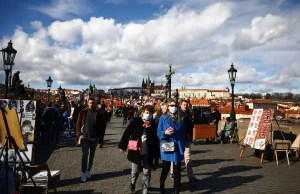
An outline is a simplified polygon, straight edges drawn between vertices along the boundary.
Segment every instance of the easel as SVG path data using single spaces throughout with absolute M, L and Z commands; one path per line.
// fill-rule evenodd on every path
M 269 141 L 266 141 L 261 147 L 265 146 L 265 149 L 263 150 L 257 149 L 261 151 L 262 151 L 261 157 L 260 160 L 260 164 L 264 163 L 263 162 L 265 152 L 267 144 L 269 144 Z M 240 154 L 240 158 L 242 158 L 243 155 L 246 148 L 246 147 L 250 147 L 249 146 L 243 145 L 243 147 Z
M 0 154 L 0 159 L 2 156 L 5 149 L 6 154 L 5 155 L 5 160 L 6 178 L 6 185 L 4 193 L 7 194 L 8 194 L 8 162 L 9 164 L 8 157 L 8 149 L 13 147 L 16 153 L 21 161 L 21 164 L 24 169 L 26 169 L 26 165 L 21 156 L 20 151 L 19 153 L 19 148 L 15 140 L 11 135 L 9 127 L 6 116 L 6 111 L 4 108 L 0 107 L 2 114 L 6 130 L 6 133 L 5 142 Z M 28 171 L 26 171 L 29 175 L 29 177 L 33 184 L 36 189 L 38 190 L 38 189 L 32 177 Z

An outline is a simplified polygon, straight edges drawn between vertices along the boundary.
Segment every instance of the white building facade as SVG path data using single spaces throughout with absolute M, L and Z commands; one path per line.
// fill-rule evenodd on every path
M 200 98 L 207 99 L 212 99 L 221 98 L 225 99 L 230 98 L 229 88 L 228 87 L 223 90 L 218 90 L 200 89 L 187 89 L 183 88 L 178 90 L 179 94 L 179 98 L 184 99 L 193 98 L 202 99 Z

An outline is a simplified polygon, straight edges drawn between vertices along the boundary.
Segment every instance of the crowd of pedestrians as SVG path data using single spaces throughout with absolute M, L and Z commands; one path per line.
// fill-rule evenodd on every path
M 159 158 L 162 162 L 162 169 L 160 177 L 160 189 L 161 193 L 165 193 L 165 181 L 169 173 L 174 182 L 174 193 L 179 193 L 181 180 L 181 161 L 185 162 L 188 177 L 191 183 L 197 181 L 192 169 L 190 145 L 193 126 L 192 117 L 188 109 L 188 102 L 183 100 L 179 106 L 174 99 L 169 99 L 166 103 L 158 101 L 154 104 L 139 105 L 134 107 L 129 103 L 122 106 L 113 108 L 113 105 L 105 105 L 103 101 L 98 105 L 94 98 L 90 96 L 85 105 L 73 102 L 61 105 L 58 101 L 54 103 L 49 102 L 45 108 L 43 104 L 40 104 L 39 114 L 41 119 L 40 128 L 40 145 L 44 146 L 48 146 L 52 144 L 60 144 L 60 136 L 65 129 L 68 133 L 67 138 L 73 138 L 77 137 L 78 144 L 82 148 L 81 182 L 86 182 L 91 176 L 90 172 L 92 168 L 96 147 L 102 148 L 106 127 L 113 115 L 119 116 L 123 116 L 123 126 L 126 128 L 119 143 L 118 147 L 122 153 L 128 152 L 127 156 L 131 164 L 130 189 L 134 192 L 137 179 L 141 171 L 143 173 L 143 194 L 149 193 L 151 175 L 151 171 L 157 169 L 159 165 Z
M 65 129 L 68 133 L 67 138 L 73 138 L 77 137 L 76 127 L 76 123 L 79 117 L 81 111 L 87 108 L 88 106 L 86 103 L 82 104 L 78 102 L 64 103 L 63 104 L 59 101 L 54 102 L 47 102 L 46 105 L 40 102 L 37 111 L 37 124 L 39 129 L 38 134 L 39 144 L 42 146 L 57 145 L 61 145 L 61 136 Z M 104 106 L 104 110 L 108 116 L 109 114 Z M 106 115 L 106 123 L 107 123 L 109 117 Z M 100 109 L 100 105 L 96 108 Z

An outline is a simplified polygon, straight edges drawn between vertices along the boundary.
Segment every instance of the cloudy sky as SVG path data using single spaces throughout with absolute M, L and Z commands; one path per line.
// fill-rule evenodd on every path
M 13 71 L 21 71 L 20 76 L 24 83 L 36 88 L 46 88 L 45 80 L 50 74 L 54 80 L 53 89 L 60 85 L 64 88 L 85 89 L 91 81 L 97 88 L 106 89 L 117 87 L 140 86 L 142 79 L 148 76 L 157 83 L 165 83 L 165 75 L 168 70 L 168 64 L 172 64 L 174 71 L 172 89 L 183 87 L 192 88 L 223 89 L 230 86 L 227 70 L 232 62 L 237 70 L 236 92 L 287 92 L 300 93 L 300 2 L 296 0 L 242 0 L 238 1 L 196 0 L 44 0 L 29 0 L 25 1 L 11 0 L 0 6 L 1 17 L 0 46 L 4 49 L 11 38 L 14 48 L 18 50 Z M 4 84 L 4 72 L 1 64 L 0 82 Z

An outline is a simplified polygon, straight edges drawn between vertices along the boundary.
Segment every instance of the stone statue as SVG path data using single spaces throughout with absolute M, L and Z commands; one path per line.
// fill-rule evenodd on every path
M 17 88 L 16 87 L 17 84 L 21 85 L 19 84 L 22 82 L 19 77 L 19 75 L 20 71 L 18 71 L 14 73 L 13 76 L 12 81 L 12 85 L 11 92 L 14 93 L 15 93 Z
M 24 85 L 22 80 L 20 80 L 19 73 L 20 75 L 20 71 L 16 71 L 18 72 L 15 72 L 13 76 L 12 83 L 11 93 L 15 95 L 21 96 L 25 96 L 27 95 L 25 90 Z
M 61 95 L 61 99 L 63 103 L 66 101 L 65 90 L 66 89 L 62 89 Z
M 22 95 L 26 94 L 25 90 L 24 85 L 22 82 L 22 80 L 20 80 L 19 84 L 17 81 L 16 88 L 16 92 L 15 93 L 19 94 L 17 95 Z

